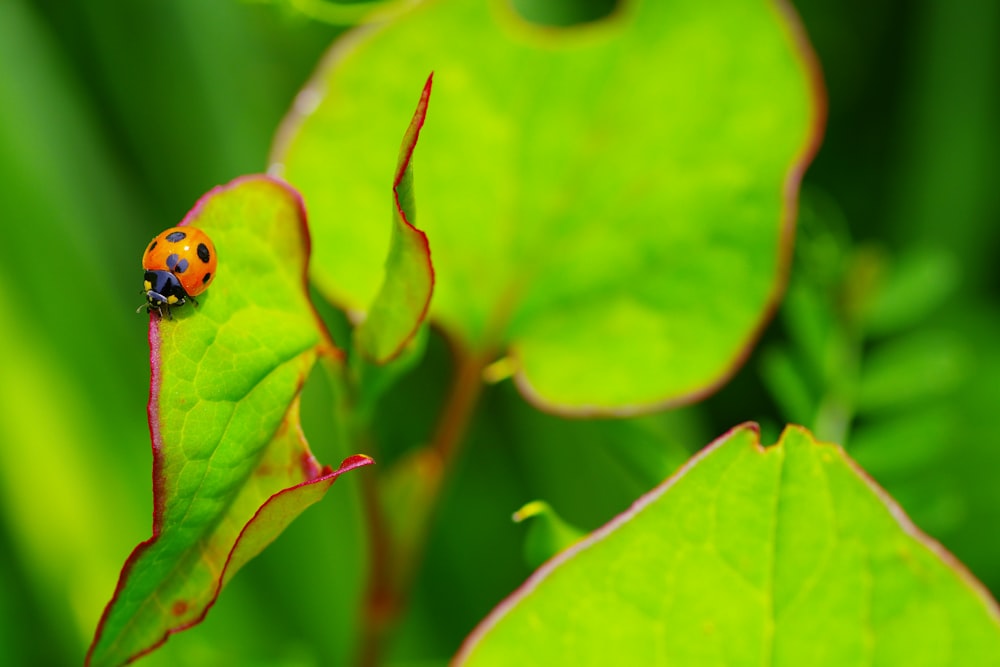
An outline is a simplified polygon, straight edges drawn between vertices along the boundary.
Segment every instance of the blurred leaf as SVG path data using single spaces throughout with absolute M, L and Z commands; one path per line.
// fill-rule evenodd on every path
M 777 299 L 787 262 L 797 182 L 817 143 L 822 111 L 808 49 L 790 12 L 778 13 L 767 5 L 733 0 L 720 4 L 635 2 L 605 21 L 563 31 L 543 31 L 522 21 L 508 5 L 480 0 L 443 0 L 422 4 L 398 20 L 344 43 L 300 99 L 278 138 L 274 160 L 308 199 L 317 243 L 313 277 L 321 292 L 350 310 L 362 310 L 371 302 L 389 240 L 382 226 L 384 174 L 396 150 L 385 138 L 404 122 L 413 84 L 435 70 L 435 122 L 427 130 L 421 157 L 421 226 L 433 240 L 437 281 L 430 315 L 478 356 L 507 351 L 516 363 L 519 386 L 534 401 L 553 409 L 574 412 L 629 412 L 695 398 L 733 373 Z
M 1000 351 L 995 343 L 1000 337 L 1000 314 L 990 301 L 968 300 L 962 307 L 950 309 L 952 315 L 935 320 L 945 329 L 921 334 L 917 340 L 941 339 L 944 349 L 961 353 L 958 357 L 966 371 L 951 378 L 956 381 L 936 383 L 934 374 L 910 380 L 918 386 L 907 389 L 906 394 L 923 393 L 926 400 L 907 409 L 878 412 L 860 421 L 850 440 L 850 452 L 906 509 L 920 525 L 949 547 L 996 595 L 1000 588 L 1000 574 L 996 566 L 1000 559 L 1000 532 L 983 528 L 1000 524 L 1000 487 L 992 482 L 1000 465 L 1000 449 L 996 445 L 997 378 L 1000 374 Z
M 136 276 L 130 228 L 148 216 L 105 140 L 107 128 L 89 93 L 76 76 L 78 63 L 66 51 L 38 3 L 16 0 L 0 3 L 0 197 L 3 202 L 4 240 L 0 270 L 0 297 L 4 304 L 0 334 L 0 547 L 8 555 L 1 567 L 10 568 L 0 585 L 7 600 L 0 617 L 14 641 L 0 637 L 4 661 L 13 664 L 78 664 L 124 554 L 149 528 L 148 489 L 148 435 L 143 416 L 145 393 L 141 376 L 149 364 L 140 339 L 131 334 L 144 328 L 133 314 Z M 129 477 L 130 470 L 141 470 L 141 477 Z
M 844 331 L 831 302 L 831 294 L 803 280 L 790 286 L 781 310 L 781 315 L 795 349 L 799 352 L 797 359 L 803 378 L 819 389 L 827 386 L 829 376 L 842 370 L 839 350 L 843 345 Z
M 413 332 L 413 336 L 401 349 L 398 355 L 384 363 L 376 363 L 367 359 L 361 355 L 352 355 L 349 360 L 353 383 L 356 390 L 355 401 L 351 408 L 350 418 L 357 424 L 371 424 L 374 410 L 384 394 L 398 382 L 421 361 L 427 347 L 428 327 L 419 327 Z
M 319 465 L 312 456 L 299 427 L 298 394 L 318 354 L 337 356 L 307 297 L 304 280 L 308 259 L 308 242 L 302 205 L 296 193 L 285 185 L 263 177 L 247 177 L 209 192 L 181 223 L 197 225 L 212 237 L 220 256 L 218 275 L 210 290 L 199 297 L 200 306 L 177 309 L 174 321 L 150 315 L 151 379 L 149 417 L 154 453 L 154 536 L 136 548 L 124 566 L 118 586 L 98 628 L 87 662 L 94 665 L 120 665 L 155 648 L 173 633 L 200 622 L 226 582 L 248 560 L 261 551 L 298 514 L 321 497 L 340 473 L 372 462 L 365 456 L 348 457 L 337 471 Z
M 819 395 L 830 383 L 830 379 L 844 372 L 844 349 L 850 336 L 844 312 L 844 285 L 854 265 L 852 254 L 853 245 L 846 220 L 835 199 L 824 191 L 815 187 L 803 188 L 790 285 L 778 315 L 790 339 L 789 362 L 794 363 L 799 382 L 808 385 L 810 394 Z
M 470 665 L 551 664 L 594 664 L 693 665 L 1000 664 L 1000 618 L 994 602 L 955 560 L 916 529 L 896 505 L 835 446 L 816 442 L 805 429 L 788 427 L 777 445 L 763 449 L 754 426 L 741 426 L 722 437 L 629 511 L 544 567 L 477 628 L 456 662 Z
M 35 330 L 28 319 L 17 317 L 6 320 L 0 330 L 0 350 L 4 354 L 0 376 L 0 495 L 3 507 L 0 540 L 10 531 L 13 543 L 0 545 L 6 556 L 3 567 L 13 582 L 0 581 L 13 616 L 0 615 L 0 621 L 17 640 L 9 643 L 0 636 L 4 658 L 12 664 L 61 664 L 79 661 L 79 634 L 90 632 L 97 618 L 90 616 L 106 595 L 112 580 L 106 580 L 105 563 L 121 559 L 121 533 L 128 535 L 139 525 L 139 511 L 116 506 L 113 499 L 123 497 L 129 482 L 114 474 L 116 461 L 102 456 L 90 446 L 108 434 L 101 426 L 109 404 L 89 403 L 87 393 L 75 384 L 55 355 L 46 348 L 46 331 Z M 129 457 L 126 445 L 141 442 L 142 434 L 130 434 L 121 428 L 120 457 Z M 0 300 L 10 303 L 16 296 L 0 271 Z M 39 475 L 30 471 L 44 471 L 44 483 L 51 492 L 39 493 Z M 148 530 L 148 510 L 142 507 L 142 531 Z M 94 520 L 94 512 L 114 516 L 114 521 Z
M 859 414 L 869 414 L 894 409 L 913 409 L 919 404 L 947 397 L 960 385 L 970 368 L 970 355 L 962 340 L 953 333 L 929 330 L 898 337 L 874 346 L 866 356 L 862 366 L 855 406 Z
M 440 455 L 432 449 L 420 448 L 404 453 L 379 479 L 377 500 L 381 505 L 388 540 L 394 556 L 390 563 L 387 578 L 392 584 L 406 586 L 410 585 L 415 563 L 421 559 L 421 549 L 426 546 L 426 532 L 429 519 L 438 502 L 438 494 L 444 470 Z
M 865 322 L 866 331 L 873 335 L 883 335 L 900 332 L 919 323 L 937 309 L 944 305 L 957 289 L 959 280 L 959 269 L 953 256 L 940 251 L 911 249 L 903 254 L 891 265 L 882 285 L 873 295 L 867 307 Z
M 864 319 L 870 309 L 873 296 L 879 291 L 885 272 L 886 259 L 884 250 L 872 244 L 861 244 L 853 246 L 845 246 L 843 257 L 846 265 L 832 291 L 836 296 L 836 305 L 840 318 L 848 325 L 855 336 L 860 338 Z
M 431 300 L 434 278 L 427 236 L 414 226 L 416 212 L 413 190 L 412 156 L 425 120 L 432 86 L 432 77 L 428 77 L 418 105 L 402 142 L 393 183 L 393 222 L 390 246 L 382 285 L 371 307 L 367 318 L 356 330 L 358 350 L 378 364 L 384 364 L 400 354 L 424 321 Z
M 965 438 L 960 418 L 950 401 L 937 401 L 915 409 L 879 414 L 873 419 L 861 420 L 852 432 L 849 447 L 852 457 L 897 500 L 928 533 L 942 540 L 954 533 L 959 526 L 968 521 L 970 490 L 961 488 L 961 476 L 956 474 L 956 459 L 976 456 L 976 448 L 957 443 Z M 979 524 L 968 528 L 980 533 Z M 981 463 L 996 465 L 992 460 Z
M 811 423 L 816 412 L 815 392 L 803 376 L 802 368 L 790 352 L 781 346 L 772 346 L 765 350 L 761 356 L 760 370 L 761 376 L 771 396 L 779 406 L 782 415 L 790 422 L 806 426 Z
M 560 510 L 561 515 L 572 524 L 589 529 L 601 525 L 623 510 L 639 495 L 678 469 L 709 436 L 710 430 L 697 406 L 626 418 L 566 419 L 540 411 L 525 402 L 512 385 L 504 384 L 491 391 L 484 402 L 484 416 L 499 434 L 504 446 L 517 454 L 519 476 L 529 487 L 517 499 L 542 498 Z M 497 512 L 509 509 L 497 507 Z
M 372 16 L 381 16 L 388 12 L 396 11 L 392 7 L 408 0 L 401 0 L 347 0 L 241 0 L 249 4 L 273 4 L 290 16 L 301 15 L 310 19 L 335 26 L 352 26 L 370 21 Z
M 117 195 L 138 193 L 154 210 L 156 217 L 128 220 L 141 243 L 162 227 L 156 219 L 175 219 L 206 186 L 262 168 L 270 136 L 302 81 L 338 31 L 320 23 L 282 21 L 273 8 L 226 1 L 176 0 L 169 2 L 120 3 L 116 0 L 91 0 L 81 3 L 31 3 L 43 9 L 79 85 L 93 101 L 102 124 L 102 140 L 123 163 Z M 52 142 L 68 167 L 75 167 L 79 178 L 87 161 Z
M 514 521 L 520 523 L 528 521 L 524 547 L 526 561 L 531 568 L 536 568 L 558 553 L 570 547 L 585 536 L 585 532 L 567 523 L 545 501 L 532 501 L 513 514 Z

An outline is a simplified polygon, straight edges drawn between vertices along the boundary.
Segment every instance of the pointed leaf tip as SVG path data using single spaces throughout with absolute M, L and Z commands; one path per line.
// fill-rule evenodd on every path
M 375 460 L 367 455 L 359 454 L 345 458 L 338 469 L 338 472 L 344 472 L 365 466 L 375 464 Z
M 537 500 L 528 503 L 513 514 L 513 521 L 520 523 L 530 519 L 524 541 L 524 553 L 527 564 L 534 569 L 560 552 L 569 548 L 585 536 L 584 532 L 566 521 L 554 511 L 552 507 L 544 501 Z
M 414 225 L 416 213 L 413 189 L 412 157 L 425 121 L 432 88 L 433 73 L 426 81 L 417 106 L 401 144 L 393 187 L 393 216 L 389 250 L 385 265 L 381 287 L 372 304 L 367 317 L 356 332 L 358 347 L 367 358 L 378 364 L 385 364 L 399 356 L 413 338 L 426 317 L 434 286 L 434 273 L 427 236 Z

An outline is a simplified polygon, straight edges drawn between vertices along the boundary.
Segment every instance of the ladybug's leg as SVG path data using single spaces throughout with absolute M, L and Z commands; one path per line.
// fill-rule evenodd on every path
M 197 300 L 193 297 L 189 295 L 189 296 L 185 297 L 195 306 L 199 306 L 199 304 Z

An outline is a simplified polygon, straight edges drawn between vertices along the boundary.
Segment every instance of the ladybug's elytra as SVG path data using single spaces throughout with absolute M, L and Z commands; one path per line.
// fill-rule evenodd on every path
M 172 227 L 155 236 L 146 249 L 142 258 L 144 273 L 143 293 L 148 301 L 144 306 L 148 312 L 157 311 L 161 316 L 165 313 L 171 318 L 171 307 L 181 306 L 189 300 L 198 305 L 194 297 L 204 292 L 215 278 L 217 259 L 214 244 L 202 230 L 191 227 Z

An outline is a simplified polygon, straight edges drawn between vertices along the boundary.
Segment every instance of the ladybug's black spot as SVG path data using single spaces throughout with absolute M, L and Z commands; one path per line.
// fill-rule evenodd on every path
M 208 263 L 211 257 L 210 252 L 207 246 L 203 243 L 199 243 L 196 250 L 198 258 L 205 263 Z
M 186 233 L 181 231 L 176 231 L 171 233 L 165 237 L 168 242 L 174 243 L 178 242 L 186 238 Z
M 211 277 L 211 272 L 206 272 L 202 280 L 203 283 L 208 283 Z
M 166 265 L 169 270 L 175 273 L 182 273 L 187 269 L 189 264 L 186 259 L 181 259 L 177 253 L 171 253 L 166 260 Z
M 149 246 L 147 250 L 147 252 L 152 252 L 152 251 L 156 246 L 158 242 L 159 241 L 154 240 Z

